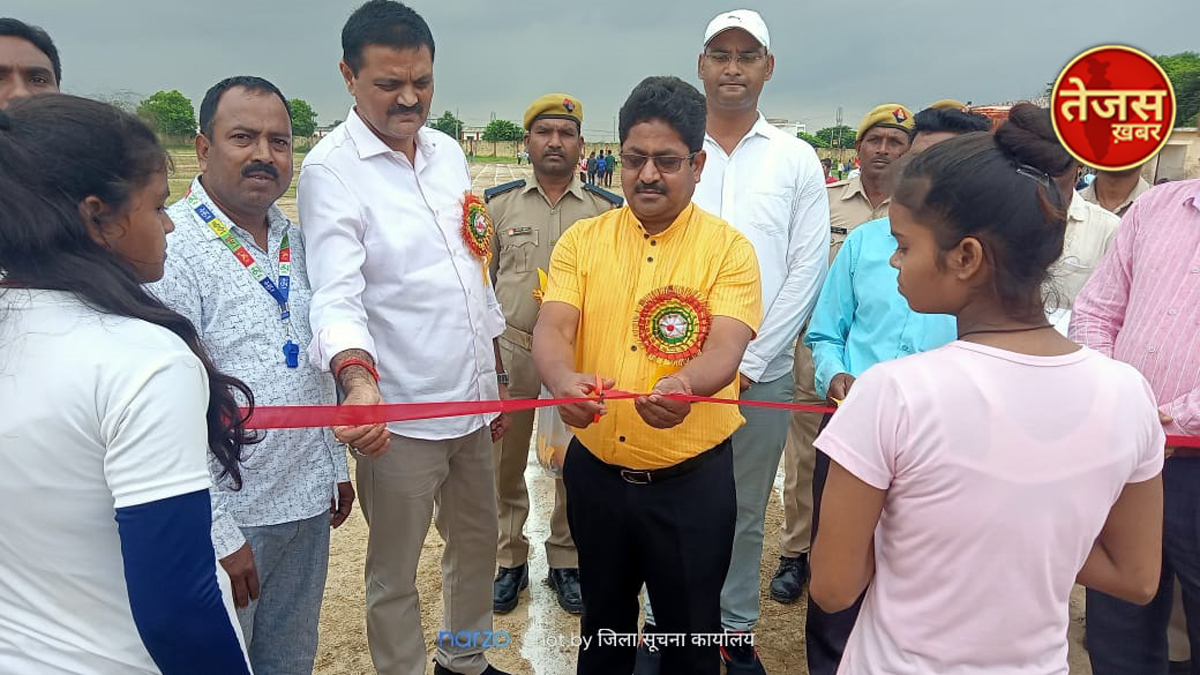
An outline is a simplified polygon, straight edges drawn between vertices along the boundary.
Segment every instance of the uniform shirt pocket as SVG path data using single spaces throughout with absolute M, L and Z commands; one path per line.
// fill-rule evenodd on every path
M 521 273 L 533 272 L 535 267 L 534 263 L 535 255 L 540 239 L 540 232 L 538 228 L 530 226 L 513 225 L 501 228 L 498 234 L 500 247 L 499 254 L 499 265 L 502 272 L 507 271 Z

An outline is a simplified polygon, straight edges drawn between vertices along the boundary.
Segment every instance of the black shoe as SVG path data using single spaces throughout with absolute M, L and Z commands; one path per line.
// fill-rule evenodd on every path
M 780 557 L 780 564 L 770 584 L 770 598 L 778 603 L 789 604 L 794 603 L 800 598 L 802 587 L 809 574 L 808 558 L 805 553 L 797 557 Z
M 434 675 L 462 675 L 444 667 L 440 664 L 434 661 Z M 486 669 L 480 675 L 511 675 L 505 671 L 501 671 L 490 664 L 488 664 Z
M 720 647 L 721 658 L 726 667 L 725 671 L 727 675 L 766 675 L 766 671 L 758 657 L 755 647 L 748 645 L 744 646 L 740 645 L 735 646 L 729 645 Z M 729 632 L 726 634 L 739 634 L 740 632 Z
M 579 578 L 579 572 L 577 568 L 550 568 L 546 582 L 556 593 L 558 604 L 569 613 L 577 615 L 582 613 L 583 609 Z
M 528 587 L 529 580 L 527 563 L 514 568 L 501 567 L 494 582 L 494 595 L 493 608 L 495 613 L 504 614 L 512 611 L 518 604 L 520 591 Z
M 634 668 L 632 675 L 659 675 L 661 667 L 662 652 L 658 649 L 651 650 L 642 640 L 639 640 Z M 655 632 L 654 626 L 645 623 L 642 630 L 643 634 L 651 633 Z

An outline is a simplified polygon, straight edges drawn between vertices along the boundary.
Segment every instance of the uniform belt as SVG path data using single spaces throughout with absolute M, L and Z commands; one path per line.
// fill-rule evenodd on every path
M 834 234 L 843 235 L 847 235 L 850 229 L 839 227 L 831 226 L 831 232 Z
M 506 325 L 502 338 L 514 345 L 528 351 L 532 351 L 532 334 L 516 328 L 510 325 Z
M 662 482 L 694 471 L 720 456 L 731 448 L 731 442 L 729 438 L 713 447 L 674 465 L 658 469 L 646 470 L 629 469 L 621 466 L 607 463 L 601 460 L 589 451 L 585 453 L 599 465 L 617 474 L 628 483 L 639 485 L 648 485 Z

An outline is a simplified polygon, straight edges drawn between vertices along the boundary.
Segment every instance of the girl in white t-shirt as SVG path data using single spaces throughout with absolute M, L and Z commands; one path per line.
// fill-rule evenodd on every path
M 1134 602 L 1147 603 L 1157 590 L 1161 559 L 1163 431 L 1150 388 L 1137 370 L 1070 342 L 1048 325 L 1041 296 L 1049 268 L 1062 254 L 1067 205 L 1049 176 L 1062 174 L 1062 149 L 1049 147 L 1040 110 L 1015 110 L 1012 118 L 993 135 L 977 132 L 942 142 L 918 156 L 902 171 L 890 209 L 891 228 L 899 244 L 891 262 L 899 271 L 899 289 L 915 312 L 956 315 L 960 339 L 942 348 L 873 367 L 860 378 L 815 445 L 833 459 L 822 498 L 821 523 L 812 554 L 811 597 L 824 611 L 841 611 L 866 594 L 838 672 L 849 675 L 954 674 L 1067 675 L 1068 598 L 1076 582 Z
M 0 511 L 0 673 L 116 675 L 250 673 L 237 630 L 219 585 L 210 532 L 208 456 L 225 469 L 225 479 L 239 485 L 239 449 L 248 440 L 230 387 L 246 390 L 243 384 L 214 371 L 190 323 L 145 292 L 140 284 L 161 279 L 170 220 L 165 213 L 167 156 L 151 132 L 140 120 L 103 103 L 57 94 L 44 94 L 16 101 L 0 114 L 0 408 L 0 488 L 8 507 Z

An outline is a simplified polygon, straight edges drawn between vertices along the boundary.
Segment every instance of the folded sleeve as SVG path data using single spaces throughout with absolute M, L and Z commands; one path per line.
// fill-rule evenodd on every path
M 308 351 L 313 364 L 327 372 L 334 355 L 349 349 L 362 349 L 378 361 L 376 347 L 367 326 L 367 317 L 362 296 L 366 285 L 363 268 L 366 261 L 365 222 L 358 200 L 337 175 L 325 166 L 311 165 L 303 167 L 297 188 L 297 206 L 305 240 L 305 261 L 312 289 L 310 317 L 314 337 Z
M 862 228 L 857 228 L 848 237 L 836 256 L 817 301 L 804 342 L 812 349 L 815 372 L 815 382 L 817 393 L 823 397 L 827 396 L 830 382 L 837 374 L 850 372 L 846 362 L 847 341 L 857 306 L 853 285 L 854 263 L 860 245 Z

